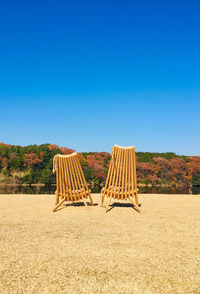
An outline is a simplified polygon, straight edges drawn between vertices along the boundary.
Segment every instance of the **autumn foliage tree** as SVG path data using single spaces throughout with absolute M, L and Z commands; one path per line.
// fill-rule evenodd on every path
M 29 167 L 33 165 L 35 165 L 41 162 L 42 160 L 38 158 L 37 154 L 33 153 L 27 153 L 29 154 L 25 154 L 25 158 L 24 165 Z

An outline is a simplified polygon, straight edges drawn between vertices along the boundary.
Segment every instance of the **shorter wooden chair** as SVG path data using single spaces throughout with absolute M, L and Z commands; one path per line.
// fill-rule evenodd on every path
M 56 195 L 56 205 L 53 211 L 55 212 L 58 207 L 62 205 L 65 201 L 78 202 L 83 201 L 86 207 L 87 204 L 85 199 L 89 197 L 92 205 L 94 205 L 92 198 L 85 179 L 78 157 L 77 153 L 73 153 L 69 155 L 61 155 L 59 154 L 54 157 L 54 166 L 53 171 L 56 171 L 56 188 L 57 186 Z
M 129 199 L 129 200 L 134 206 L 137 211 L 141 213 L 141 211 L 138 205 L 138 194 L 136 174 L 136 168 L 135 147 L 122 147 L 115 145 L 112 149 L 112 155 L 110 163 L 107 177 L 105 186 L 102 190 L 101 205 L 103 206 L 105 196 L 107 196 L 108 200 L 106 208 L 106 213 L 109 206 L 112 198 L 116 199 L 125 200 Z

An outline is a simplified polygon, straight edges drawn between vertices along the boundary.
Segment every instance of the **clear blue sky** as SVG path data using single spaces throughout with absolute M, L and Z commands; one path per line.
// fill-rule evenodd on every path
M 39 144 L 47 142 L 73 148 L 78 151 L 110 151 L 110 147 L 115 143 L 123 146 L 135 145 L 137 151 L 163 152 L 168 151 L 189 155 L 200 155 L 200 0 L 176 1 L 108 1 L 66 1 L 62 0 L 18 1 L 5 0 L 0 2 L 0 142 L 18 145 Z

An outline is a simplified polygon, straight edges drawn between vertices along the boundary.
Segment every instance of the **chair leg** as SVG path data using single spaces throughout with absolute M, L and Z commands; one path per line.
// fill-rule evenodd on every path
M 111 195 L 107 203 L 106 208 L 106 213 L 108 211 L 108 207 L 109 207 L 111 201 L 112 195 Z
M 139 213 L 143 213 L 142 212 L 134 200 L 133 200 L 130 196 L 128 197 L 130 201 Z
M 82 199 L 86 207 L 87 207 L 87 203 L 84 197 Z
M 59 194 L 57 190 L 55 192 L 56 196 L 56 200 L 55 204 L 58 204 L 59 202 Z
M 101 207 L 103 207 L 104 200 L 105 196 L 103 193 L 101 196 Z
M 138 193 L 136 191 L 135 198 L 136 201 L 135 201 L 138 206 Z
M 94 205 L 94 203 L 92 198 L 90 194 L 89 195 L 90 201 L 92 205 L 93 207 Z
M 62 205 L 66 199 L 65 196 L 55 207 L 53 210 L 54 213 L 56 211 L 58 207 Z

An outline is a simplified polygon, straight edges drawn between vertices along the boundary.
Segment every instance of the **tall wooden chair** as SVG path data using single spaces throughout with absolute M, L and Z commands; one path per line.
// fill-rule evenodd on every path
M 103 206 L 105 196 L 107 196 L 108 200 L 106 208 L 106 213 L 109 206 L 112 198 L 119 200 L 119 199 L 124 200 L 128 199 L 134 206 L 137 211 L 141 213 L 141 211 L 138 205 L 138 194 L 136 174 L 136 166 L 135 149 L 133 146 L 129 147 L 122 147 L 115 145 L 112 149 L 112 155 L 110 163 L 107 177 L 105 186 L 102 190 L 101 195 L 101 205 Z
M 77 153 L 73 153 L 69 155 L 61 155 L 59 154 L 54 157 L 54 164 L 53 171 L 56 171 L 56 188 L 57 186 L 56 195 L 56 205 L 53 211 L 55 212 L 58 207 L 62 205 L 65 201 L 78 202 L 83 201 L 86 207 L 87 204 L 85 199 L 89 197 L 92 205 L 94 205 L 92 198 L 85 179 L 78 157 Z

